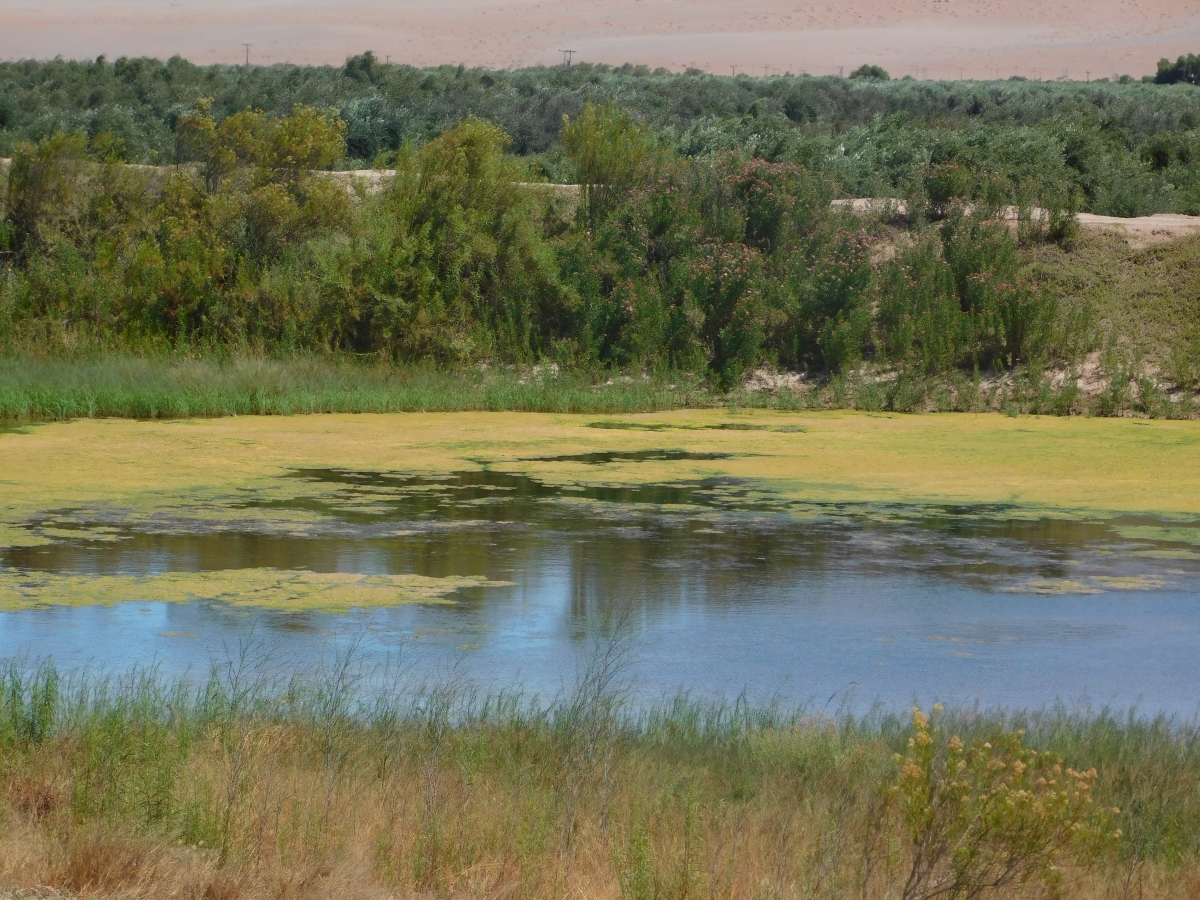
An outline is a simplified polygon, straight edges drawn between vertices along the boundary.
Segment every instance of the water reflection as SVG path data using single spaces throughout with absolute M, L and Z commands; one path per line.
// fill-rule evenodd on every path
M 679 688 L 729 695 L 744 688 L 808 701 L 826 691 L 902 705 L 917 696 L 1024 705 L 1081 697 L 1190 712 L 1200 678 L 1198 596 L 1200 561 L 1185 542 L 1166 540 L 1178 525 L 1138 517 L 1102 522 L 1017 518 L 1007 506 L 915 508 L 795 505 L 750 484 L 728 479 L 637 485 L 554 485 L 523 474 L 484 469 L 440 477 L 321 469 L 294 471 L 295 500 L 245 504 L 245 511 L 292 510 L 318 515 L 319 526 L 300 538 L 238 524 L 188 533 L 108 525 L 108 540 L 69 539 L 0 552 L 0 564 L 8 568 L 105 575 L 268 567 L 333 572 L 482 576 L 514 587 L 461 590 L 452 605 L 373 610 L 350 616 L 234 611 L 216 604 L 133 604 L 109 610 L 40 610 L 0 616 L 0 653 L 53 651 L 82 660 L 101 656 L 113 663 L 156 652 L 178 667 L 194 666 L 258 621 L 300 659 L 311 659 L 357 630 L 372 653 L 387 654 L 402 645 L 425 661 L 465 654 L 467 671 L 493 684 L 519 681 L 545 692 L 570 675 L 586 638 L 620 611 L 631 612 L 643 655 L 638 681 L 649 692 Z M 567 461 L 599 466 L 626 458 L 584 454 Z M 1156 539 L 1123 536 L 1144 526 Z

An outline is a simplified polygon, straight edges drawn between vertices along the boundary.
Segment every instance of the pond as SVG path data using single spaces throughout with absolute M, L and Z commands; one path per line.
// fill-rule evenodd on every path
M 201 672 L 249 641 L 284 667 L 312 667 L 350 650 L 367 662 L 397 661 L 427 676 L 552 695 L 566 688 L 590 655 L 617 644 L 636 695 L 646 703 L 683 691 L 699 696 L 858 711 L 939 701 L 960 706 L 1039 707 L 1054 703 L 1194 715 L 1200 681 L 1200 517 L 1146 513 L 1065 514 L 1012 503 L 812 500 L 771 481 L 730 473 L 731 460 L 771 454 L 773 445 L 749 442 L 749 428 L 771 429 L 774 441 L 799 433 L 800 426 L 739 424 L 682 446 L 654 427 L 633 428 L 639 446 L 611 446 L 608 429 L 591 429 L 593 448 L 533 456 L 524 449 L 462 468 L 296 465 L 274 469 L 269 486 L 223 499 L 220 519 L 141 513 L 111 502 L 28 510 L 11 528 L 37 538 L 0 547 L 0 646 L 0 656 L 53 657 L 60 666 L 117 669 L 151 661 L 170 673 Z

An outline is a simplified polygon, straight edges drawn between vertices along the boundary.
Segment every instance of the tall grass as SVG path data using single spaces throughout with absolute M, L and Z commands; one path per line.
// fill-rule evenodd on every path
M 684 408 L 760 408 L 788 411 L 835 409 L 906 412 L 1004 412 L 1009 414 L 1131 416 L 1194 418 L 1198 405 L 1187 392 L 1172 398 L 1132 368 L 1116 365 L 1102 394 L 1086 396 L 1073 377 L 1055 379 L 1036 366 L 1017 369 L 1002 378 L 957 373 L 932 375 L 910 370 L 892 372 L 867 370 L 765 391 L 741 386 L 725 392 L 694 373 L 674 372 L 627 376 L 533 367 L 449 370 L 368 363 L 330 356 L 194 358 L 148 355 L 103 354 L 75 359 L 26 355 L 0 356 L 0 423 L 14 424 L 105 417 L 151 419 L 347 413 L 502 411 L 601 414 L 639 413 Z
M 160 418 L 426 411 L 639 412 L 711 403 L 702 383 L 694 377 L 594 379 L 587 374 L 515 369 L 453 371 L 371 365 L 314 356 L 279 360 L 252 357 L 222 361 L 114 355 L 91 360 L 25 357 L 0 358 L 0 420 L 50 421 L 84 417 Z
M 461 684 L 404 679 L 395 672 L 364 672 L 348 658 L 308 676 L 276 680 L 267 664 L 245 655 L 196 682 L 172 681 L 146 669 L 119 676 L 61 675 L 52 668 L 7 663 L 0 678 L 0 887 L 46 886 L 92 895 L 207 897 L 414 896 L 678 898 L 901 897 L 910 867 L 906 824 L 888 798 L 916 731 L 905 717 L 883 712 L 860 718 L 676 698 L 646 708 L 624 700 L 619 656 L 604 650 L 564 695 L 545 701 L 516 694 L 485 694 Z M 1028 746 L 1062 755 L 1064 767 L 1096 767 L 1094 798 L 1123 834 L 1086 856 L 1057 859 L 1067 897 L 1187 896 L 1200 879 L 1200 761 L 1195 727 L 1177 720 L 1054 710 L 1026 713 L 957 712 L 942 716 L 939 733 L 1001 743 L 1023 728 Z M 1016 886 L 991 895 L 1022 896 Z

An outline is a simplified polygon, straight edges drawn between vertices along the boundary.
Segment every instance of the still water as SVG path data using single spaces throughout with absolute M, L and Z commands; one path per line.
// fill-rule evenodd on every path
M 317 515 L 321 526 L 303 538 L 238 526 L 215 531 L 119 527 L 103 541 L 66 537 L 50 545 L 0 551 L 0 566 L 8 569 L 102 576 L 269 567 L 329 572 L 480 576 L 511 585 L 459 590 L 449 601 L 333 614 L 232 608 L 217 602 L 123 603 L 108 607 L 51 607 L 0 614 L 0 656 L 51 657 L 61 666 L 118 669 L 153 661 L 166 673 L 199 673 L 234 652 L 248 637 L 282 667 L 311 668 L 352 648 L 365 662 L 397 661 L 428 676 L 461 679 L 486 689 L 515 688 L 550 696 L 569 686 L 586 657 L 618 633 L 636 696 L 648 703 L 683 690 L 700 697 L 772 700 L 829 710 L 932 703 L 1033 708 L 1054 703 L 1194 715 L 1200 702 L 1200 552 L 1180 535 L 1195 534 L 1196 524 L 1137 519 L 1086 521 L 1023 518 L 1008 508 L 794 507 L 758 487 L 726 479 L 639 486 L 554 486 L 520 474 L 484 470 L 433 478 L 339 470 L 296 470 L 290 478 L 326 489 L 316 498 L 273 504 Z M 711 454 L 643 450 L 638 454 L 591 454 L 568 459 L 600 469 L 614 460 L 712 458 Z

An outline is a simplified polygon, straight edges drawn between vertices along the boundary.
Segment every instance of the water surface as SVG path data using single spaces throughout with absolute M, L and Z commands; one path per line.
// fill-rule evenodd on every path
M 51 607 L 0 614 L 0 655 L 52 656 L 63 666 L 123 667 L 155 658 L 167 672 L 202 671 L 252 633 L 286 665 L 309 667 L 353 644 L 368 661 L 402 656 L 418 670 L 447 673 L 493 688 L 515 686 L 550 695 L 571 681 L 582 659 L 617 628 L 629 643 L 629 673 L 645 701 L 684 689 L 700 696 L 773 698 L 820 707 L 941 702 L 1030 707 L 1057 702 L 1193 714 L 1200 699 L 1200 554 L 1188 537 L 1198 525 L 1142 517 L 1091 521 L 1030 517 L 1009 506 L 797 505 L 756 484 L 723 477 L 653 484 L 554 485 L 528 475 L 487 468 L 437 477 L 340 469 L 294 469 L 295 500 L 244 503 L 245 517 L 223 528 L 87 522 L 65 509 L 30 528 L 58 523 L 53 544 L 0 550 L 0 563 L 6 570 L 100 576 L 270 568 L 352 573 L 478 576 L 512 586 L 460 589 L 445 603 L 377 608 L 342 614 L 235 609 L 213 601 Z M 613 462 L 711 460 L 729 455 L 646 449 L 552 457 L 602 469 Z M 253 527 L 254 512 L 300 511 L 319 523 L 301 536 Z

